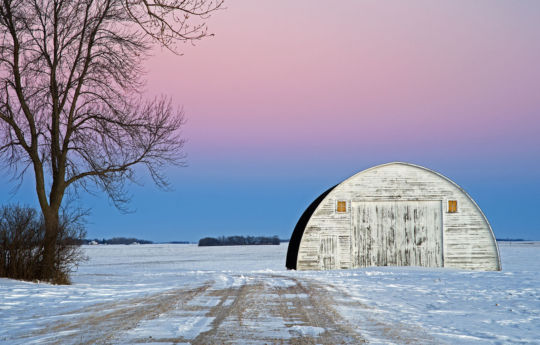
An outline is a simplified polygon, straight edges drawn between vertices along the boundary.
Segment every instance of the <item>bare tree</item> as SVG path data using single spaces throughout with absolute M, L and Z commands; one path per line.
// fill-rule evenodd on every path
M 21 180 L 28 169 L 33 170 L 37 195 L 46 226 L 41 269 L 37 279 L 51 279 L 54 265 L 54 249 L 58 238 L 59 212 L 66 193 L 96 186 L 107 193 L 111 200 L 119 207 L 126 201 L 125 182 L 134 178 L 134 166 L 144 166 L 158 186 L 167 186 L 161 169 L 166 165 L 181 163 L 183 142 L 179 132 L 183 119 L 183 113 L 173 108 L 168 98 L 141 100 L 142 62 L 156 43 L 178 53 L 178 42 L 192 42 L 209 36 L 205 21 L 210 14 L 221 7 L 223 0 L 0 0 L 0 158 Z

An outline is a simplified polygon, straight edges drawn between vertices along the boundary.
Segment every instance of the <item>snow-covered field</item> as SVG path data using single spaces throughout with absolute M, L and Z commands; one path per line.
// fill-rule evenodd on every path
M 287 245 L 273 246 L 199 247 L 192 245 L 89 246 L 85 250 L 90 259 L 75 272 L 72 286 L 57 286 L 0 279 L 0 344 L 135 344 L 140 343 L 163 344 L 288 344 L 353 344 L 366 342 L 376 344 L 540 344 L 540 243 L 500 243 L 503 268 L 502 272 L 475 272 L 463 270 L 383 267 L 340 271 L 304 272 L 288 271 L 284 268 Z

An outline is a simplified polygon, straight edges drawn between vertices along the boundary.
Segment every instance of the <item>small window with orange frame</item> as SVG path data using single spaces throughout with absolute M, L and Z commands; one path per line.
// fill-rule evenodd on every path
M 346 201 L 337 201 L 337 207 L 336 209 L 338 213 L 345 213 L 347 210 L 347 206 Z
M 457 200 L 448 200 L 448 213 L 456 213 L 457 211 Z

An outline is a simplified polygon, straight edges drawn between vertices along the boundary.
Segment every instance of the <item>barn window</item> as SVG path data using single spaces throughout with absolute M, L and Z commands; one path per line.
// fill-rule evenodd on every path
M 457 200 L 449 200 L 448 203 L 448 213 L 456 213 L 457 211 Z
M 337 204 L 337 212 L 341 212 L 340 213 L 346 212 L 347 208 L 346 205 L 346 201 L 338 201 Z

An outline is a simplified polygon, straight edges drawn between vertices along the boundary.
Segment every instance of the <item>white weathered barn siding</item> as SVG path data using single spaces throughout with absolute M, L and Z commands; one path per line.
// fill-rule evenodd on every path
M 474 201 L 457 185 L 444 176 L 425 168 L 407 163 L 396 162 L 374 167 L 358 173 L 335 187 L 318 206 L 307 223 L 298 248 L 297 269 L 326 269 L 349 268 L 383 265 L 404 265 L 489 270 L 501 270 L 497 244 L 488 221 Z M 457 213 L 447 213 L 448 200 L 457 200 Z M 336 210 L 338 201 L 347 201 L 347 212 L 340 213 Z
M 442 214 L 440 201 L 400 201 L 381 201 L 353 202 L 351 209 L 352 242 L 351 251 L 353 267 L 380 266 L 416 266 L 443 267 L 442 242 Z

